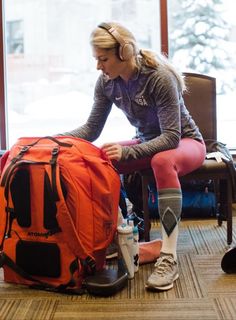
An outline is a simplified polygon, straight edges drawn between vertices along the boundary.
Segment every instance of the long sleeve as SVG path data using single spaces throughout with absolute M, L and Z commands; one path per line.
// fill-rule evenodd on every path
M 176 79 L 171 74 L 164 75 L 160 75 L 152 80 L 148 87 L 148 95 L 153 97 L 156 120 L 159 121 L 160 134 L 148 141 L 145 141 L 140 144 L 122 148 L 122 160 L 127 160 L 140 158 L 153 155 L 158 152 L 175 148 L 178 146 L 181 136 L 181 105 L 183 102 L 178 89 Z

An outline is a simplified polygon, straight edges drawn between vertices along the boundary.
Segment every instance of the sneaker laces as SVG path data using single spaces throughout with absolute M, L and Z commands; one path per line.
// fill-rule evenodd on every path
M 157 260 L 154 266 L 155 268 L 153 273 L 161 276 L 165 275 L 167 272 L 171 272 L 173 268 L 173 265 L 176 263 L 174 259 L 171 255 L 161 255 Z

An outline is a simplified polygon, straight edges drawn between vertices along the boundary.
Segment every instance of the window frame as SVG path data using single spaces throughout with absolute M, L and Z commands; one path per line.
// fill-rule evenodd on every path
M 3 1 L 1 1 L 0 4 L 0 149 L 5 150 L 7 147 L 6 123 L 6 109 L 5 88 L 5 71 L 4 46 L 4 31 L 3 27 L 4 25 L 3 12 L 4 8 L 3 5 Z

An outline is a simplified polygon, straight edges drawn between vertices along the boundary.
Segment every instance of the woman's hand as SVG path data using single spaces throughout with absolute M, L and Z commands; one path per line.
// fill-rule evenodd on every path
M 113 160 L 120 161 L 122 154 L 122 146 L 118 144 L 114 143 L 106 143 L 102 145 L 101 148 L 105 153 L 110 160 Z

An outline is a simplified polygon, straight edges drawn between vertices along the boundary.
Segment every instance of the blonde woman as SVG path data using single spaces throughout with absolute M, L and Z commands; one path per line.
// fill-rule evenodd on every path
M 158 195 L 158 203 L 162 235 L 162 244 L 161 253 L 155 264 L 153 273 L 147 278 L 146 287 L 150 289 L 167 290 L 172 288 L 175 280 L 179 277 L 178 270 L 177 253 L 178 224 L 181 217 L 182 195 L 179 177 L 196 169 L 203 163 L 205 156 L 205 144 L 197 126 L 185 106 L 182 94 L 185 89 L 184 79 L 168 62 L 164 57 L 156 55 L 148 50 L 139 50 L 134 35 L 122 25 L 112 22 L 99 24 L 92 33 L 90 41 L 94 57 L 97 62 L 97 69 L 101 71 L 96 84 L 94 95 L 94 104 L 90 115 L 86 123 L 80 127 L 65 134 L 85 139 L 92 142 L 98 138 L 102 131 L 112 107 L 117 107 L 122 110 L 132 126 L 136 127 L 136 138 L 124 143 L 108 142 L 101 147 L 121 174 L 151 167 L 154 173 Z

